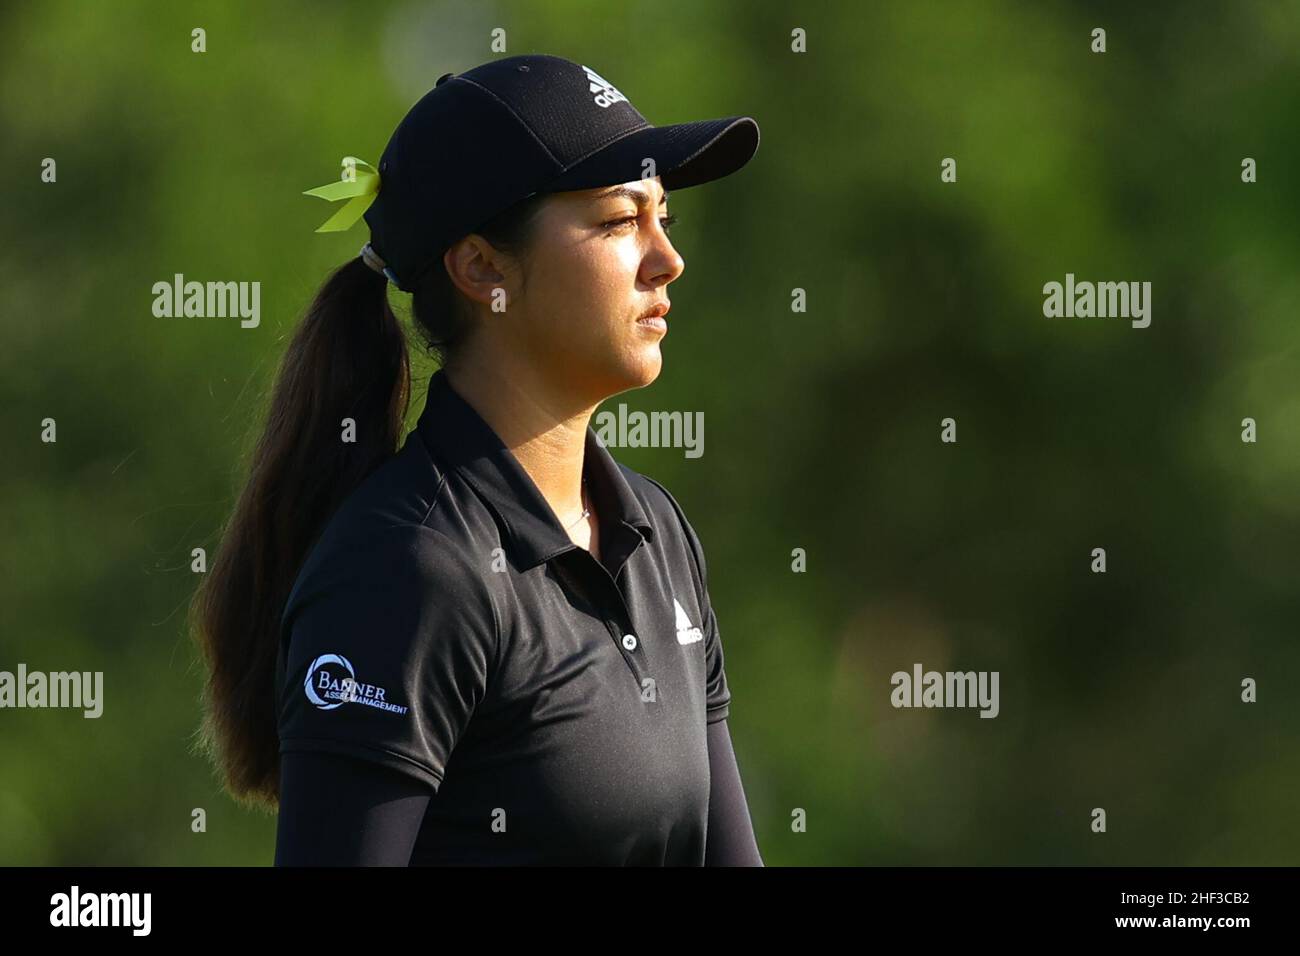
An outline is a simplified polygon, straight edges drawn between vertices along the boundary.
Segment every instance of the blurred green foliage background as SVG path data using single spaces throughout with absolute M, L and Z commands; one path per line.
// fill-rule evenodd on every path
M 184 629 L 192 547 L 216 548 L 287 337 L 328 269 L 355 255 L 366 234 L 315 235 L 331 208 L 300 193 L 333 177 L 346 153 L 375 162 L 395 124 L 438 76 L 492 59 L 491 30 L 505 28 L 508 53 L 549 52 L 592 66 L 655 124 L 751 114 L 763 130 L 758 155 L 739 175 L 673 195 L 674 239 L 684 258 L 660 380 L 605 405 L 705 412 L 705 455 L 689 460 L 680 449 L 615 449 L 616 457 L 672 488 L 704 542 L 734 700 L 730 725 L 767 864 L 1296 864 L 1300 859 L 1296 690 L 1300 520 L 1300 250 L 1295 225 L 1300 202 L 1300 5 L 1259 0 L 1213 3 L 618 2 L 113 3 L 49 0 L 6 5 L 0 23 L 0 117 L 5 168 L 2 269 L 0 670 L 104 670 L 104 716 L 90 721 L 74 710 L 0 710 L 0 864 L 264 864 L 272 861 L 275 819 L 235 805 L 192 747 L 203 675 Z M 892 709 L 889 676 L 912 667 L 1001 672 L 1001 712 Z M 151 286 L 180 272 L 188 278 L 262 282 L 261 326 L 243 330 L 236 319 L 155 318 Z M 1041 286 L 1070 272 L 1080 279 L 1153 282 L 1152 321 L 1044 318 Z M 940 183 L 941 158 L 957 158 L 958 182 Z M 1107 808 L 1108 833 L 1090 832 L 1091 808 Z M 958 443 L 941 444 L 939 421 L 957 419 Z M 431 367 L 418 364 L 412 425 Z M 1259 702 L 1240 702 L 1243 677 L 1259 681 Z M 1092 548 L 1107 548 L 1108 573 L 1090 572 Z M 57 445 L 38 440 L 44 417 L 57 419 Z M 57 184 L 39 181 L 44 157 L 57 159 Z M 1241 182 L 1242 158 L 1258 161 L 1258 183 Z M 191 29 L 207 30 L 207 53 L 191 53 Z M 1089 51 L 1095 26 L 1107 29 L 1107 53 Z M 1258 443 L 1240 441 L 1245 416 L 1258 421 Z M 794 547 L 807 549 L 807 573 L 790 571 Z M 790 311 L 793 288 L 807 290 L 807 313 Z M 790 52 L 793 29 L 807 31 L 807 53 Z M 807 833 L 791 832 L 793 809 L 807 810 Z M 191 811 L 207 810 L 207 832 L 191 832 Z

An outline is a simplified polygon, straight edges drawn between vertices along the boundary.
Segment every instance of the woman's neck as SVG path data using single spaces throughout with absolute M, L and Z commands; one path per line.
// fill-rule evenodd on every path
M 445 373 L 453 389 L 482 417 L 522 465 L 563 526 L 575 524 L 583 509 L 582 480 L 586 433 L 596 405 L 576 400 L 572 396 L 561 394 L 527 370 L 481 365 L 447 366 Z

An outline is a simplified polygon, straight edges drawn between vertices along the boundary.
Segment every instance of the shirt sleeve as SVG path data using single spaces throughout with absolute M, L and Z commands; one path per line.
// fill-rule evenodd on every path
M 722 645 L 715 616 L 706 592 L 703 599 L 705 611 L 704 640 L 705 644 L 707 691 L 706 723 L 711 724 L 728 718 L 731 695 L 726 678 Z
M 708 590 L 707 565 L 699 538 L 684 514 L 679 510 L 681 518 L 699 575 L 699 597 L 702 616 L 706 663 L 706 723 L 711 724 L 728 717 L 731 696 L 725 672 L 723 648 L 718 623 L 711 602 Z
M 654 479 L 648 479 L 663 492 L 675 510 L 686 537 L 692 560 L 701 615 L 706 664 L 706 723 L 711 724 L 728 718 L 731 696 L 725 672 L 723 647 L 719 628 L 708 591 L 707 565 L 699 538 L 677 501 L 665 487 Z
M 286 607 L 277 680 L 280 752 L 324 751 L 353 756 L 402 771 L 438 791 L 449 756 L 486 691 L 498 655 L 496 618 L 486 587 L 451 541 L 424 526 L 404 526 L 380 530 L 361 542 L 333 548 L 327 556 L 312 561 Z

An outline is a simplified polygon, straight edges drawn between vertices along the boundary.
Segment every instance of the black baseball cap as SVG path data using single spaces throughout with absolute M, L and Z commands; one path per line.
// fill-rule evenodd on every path
M 736 116 L 653 127 L 619 90 L 589 67 L 553 55 L 531 54 L 497 59 L 462 73 L 446 73 L 410 110 L 393 134 L 379 161 L 380 190 L 364 214 L 371 231 L 370 245 L 387 264 L 390 280 L 408 292 L 450 245 L 514 204 L 538 193 L 590 189 L 658 175 L 668 192 L 701 184 L 737 171 L 756 153 L 760 128 L 752 117 Z

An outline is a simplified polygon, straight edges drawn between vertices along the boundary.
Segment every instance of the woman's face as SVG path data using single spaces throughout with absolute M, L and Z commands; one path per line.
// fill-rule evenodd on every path
M 524 275 L 516 268 L 506 269 L 501 283 L 507 290 L 506 311 L 487 316 L 490 324 L 496 326 L 495 344 L 532 363 L 534 369 L 593 401 L 653 382 L 662 367 L 660 344 L 666 334 L 667 320 L 639 321 L 653 306 L 669 304 L 667 285 L 683 273 L 685 263 L 667 237 L 668 200 L 657 177 L 609 187 L 551 194 L 539 212 Z

